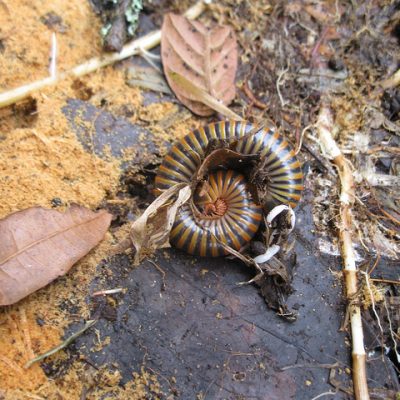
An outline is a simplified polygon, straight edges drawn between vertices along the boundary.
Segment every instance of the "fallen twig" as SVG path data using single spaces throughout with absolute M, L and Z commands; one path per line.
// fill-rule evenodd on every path
M 329 30 L 329 26 L 325 26 L 319 38 L 311 52 L 310 63 L 311 67 L 312 67 L 316 58 L 320 48 L 326 37 Z M 317 64 L 317 63 L 318 62 L 314 63 Z
M 66 347 L 78 337 L 97 322 L 97 319 L 93 320 L 88 320 L 84 327 L 72 335 L 59 345 L 40 355 L 32 359 L 25 364 L 25 368 L 29 368 L 31 366 L 35 363 L 42 360 L 47 357 L 61 350 Z
M 281 371 L 283 371 L 296 368 L 303 368 L 301 369 L 308 368 L 323 368 L 330 369 L 339 367 L 340 365 L 337 361 L 336 363 L 330 364 L 297 364 L 285 366 L 280 368 Z
M 159 30 L 150 33 L 125 45 L 120 52 L 108 53 L 98 57 L 95 57 L 63 73 L 48 77 L 0 94 L 0 108 L 13 104 L 22 99 L 27 97 L 33 92 L 55 84 L 60 81 L 68 77 L 79 77 L 90 73 L 105 66 L 112 64 L 134 55 L 140 54 L 143 50 L 147 50 L 156 46 L 160 43 L 161 37 L 161 31 Z M 187 10 L 184 15 L 190 19 L 195 19 L 205 10 L 205 1 L 200 0 L 192 7 Z
M 379 252 L 378 253 L 376 259 L 371 269 L 369 271 L 368 269 L 368 274 L 370 277 L 372 273 L 375 269 L 379 263 L 379 262 L 381 258 L 381 256 Z
M 243 84 L 242 87 L 243 91 L 247 97 L 248 97 L 251 102 L 251 105 L 255 105 L 257 107 L 261 109 L 265 109 L 269 106 L 268 105 L 257 99 L 251 90 L 248 84 L 248 83 L 247 79 Z
M 314 127 L 315 126 L 311 124 L 311 125 L 306 126 L 302 131 L 300 135 L 300 137 L 297 145 L 295 151 L 296 156 L 300 151 L 302 147 L 304 136 L 307 130 L 308 130 Z
M 382 335 L 384 334 L 381 322 L 378 314 L 376 310 L 374 295 L 372 291 L 370 283 L 370 279 L 369 274 L 363 271 L 359 271 L 364 275 L 365 279 L 365 282 L 370 298 L 372 309 L 376 319 Z
M 364 347 L 364 341 L 360 307 L 359 302 L 353 300 L 357 297 L 357 270 L 352 240 L 352 234 L 353 220 L 351 212 L 355 197 L 354 188 L 354 182 L 349 163 L 343 155 L 332 136 L 333 124 L 332 112 L 328 106 L 323 105 L 320 111 L 317 124 L 317 129 L 319 136 L 319 141 L 324 153 L 330 159 L 332 159 L 338 170 L 341 185 L 340 192 L 339 235 L 342 256 L 344 264 L 344 270 L 346 293 L 346 297 L 349 303 L 348 308 L 350 318 L 352 342 L 352 373 L 354 389 L 354 393 L 356 400 L 369 400 L 366 371 L 366 355 Z
M 165 278 L 166 275 L 165 271 L 152 260 L 151 259 L 147 259 L 148 262 L 150 263 L 161 273 L 162 277 L 162 283 L 161 290 L 164 291 L 165 291 L 166 287 Z
M 384 304 L 387 315 L 387 319 L 389 323 L 389 330 L 393 344 L 393 349 L 396 356 L 397 363 L 400 363 L 400 355 L 397 349 L 398 349 L 397 342 L 395 338 L 395 334 L 393 330 L 392 320 L 391 320 L 388 306 L 387 305 L 386 299 L 384 297 Z
M 380 217 L 383 218 L 388 219 L 392 221 L 394 223 L 398 225 L 400 225 L 400 221 L 393 216 L 389 213 L 381 208 L 380 207 L 380 211 L 386 216 L 386 218 L 384 217 Z
M 94 297 L 99 296 L 103 296 L 107 295 L 120 293 L 125 291 L 127 289 L 121 288 L 114 288 L 116 289 L 112 289 L 97 291 L 95 292 L 90 296 Z
M 384 279 L 375 278 L 371 278 L 369 279 L 373 282 L 384 283 L 391 284 L 400 285 L 400 281 L 396 280 Z
M 375 146 L 367 150 L 367 154 L 373 154 L 377 152 L 387 152 L 396 154 L 400 154 L 400 148 L 396 147 L 386 146 Z
M 312 398 L 311 400 L 317 400 L 323 397 L 328 396 L 335 396 L 337 393 L 337 391 L 327 391 L 329 392 L 325 392 L 321 393 L 318 395 Z

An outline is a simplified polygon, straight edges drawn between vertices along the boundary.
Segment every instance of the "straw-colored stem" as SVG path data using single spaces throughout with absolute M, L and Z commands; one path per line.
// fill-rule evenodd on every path
M 161 40 L 161 31 L 159 30 L 150 33 L 125 45 L 120 52 L 107 53 L 99 57 L 95 57 L 75 67 L 70 70 L 60 74 L 42 79 L 0 94 L 0 108 L 13 104 L 20 100 L 24 99 L 32 93 L 46 87 L 54 85 L 58 82 L 70 76 L 79 77 L 90 73 L 100 68 L 122 60 L 131 56 L 139 54 L 143 49 L 148 50 L 158 45 Z M 187 10 L 184 15 L 190 19 L 195 19 L 205 10 L 205 1 L 198 1 L 195 5 Z
M 353 379 L 354 393 L 356 400 L 369 400 L 366 370 L 366 355 L 364 347 L 364 341 L 360 306 L 356 300 L 357 292 L 357 270 L 352 240 L 352 232 L 353 222 L 351 210 L 355 197 L 353 176 L 349 163 L 343 155 L 332 136 L 333 121 L 330 109 L 326 106 L 322 106 L 319 116 L 317 125 L 319 141 L 324 152 L 329 159 L 331 159 L 338 169 L 340 181 L 340 189 L 339 238 L 344 267 L 343 267 L 345 280 L 346 296 L 349 306 L 349 311 L 351 328 L 352 346 L 352 375 Z

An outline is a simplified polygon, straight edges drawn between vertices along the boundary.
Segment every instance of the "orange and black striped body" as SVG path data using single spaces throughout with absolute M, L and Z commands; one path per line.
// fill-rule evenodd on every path
M 249 122 L 221 121 L 191 132 L 179 141 L 170 151 L 161 164 L 155 182 L 156 190 L 160 192 L 167 189 L 177 183 L 185 182 L 190 183 L 203 159 L 210 139 L 223 139 L 234 144 L 231 149 L 243 154 L 259 154 L 267 176 L 268 204 L 273 205 L 286 204 L 295 207 L 300 198 L 303 186 L 301 166 L 289 144 L 278 132 L 271 128 L 262 128 L 258 130 Z M 257 230 L 262 217 L 262 207 L 253 200 L 244 176 L 237 172 L 221 170 L 208 175 L 208 192 L 204 198 L 195 193 L 194 200 L 196 206 L 204 213 L 195 217 L 187 203 L 179 210 L 169 239 L 173 245 L 190 253 L 205 256 L 219 256 L 228 254 L 218 241 L 222 242 L 238 250 L 253 237 Z

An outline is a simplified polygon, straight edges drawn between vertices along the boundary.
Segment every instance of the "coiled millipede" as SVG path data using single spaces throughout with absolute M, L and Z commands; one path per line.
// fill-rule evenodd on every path
M 301 166 L 289 144 L 273 127 L 259 128 L 245 121 L 224 121 L 211 124 L 189 133 L 173 146 L 163 161 L 156 176 L 155 187 L 159 193 L 178 183 L 191 183 L 204 157 L 211 139 L 222 140 L 231 144 L 230 149 L 245 155 L 258 154 L 263 163 L 263 171 L 267 177 L 267 185 L 269 205 L 285 204 L 295 207 L 300 198 L 303 187 Z M 238 250 L 251 240 L 257 231 L 262 218 L 263 207 L 254 200 L 245 177 L 237 171 L 220 169 L 209 173 L 206 193 L 198 188 L 193 197 L 194 204 L 201 213 L 194 216 L 193 208 L 187 203 L 180 208 L 170 234 L 170 244 L 191 254 L 213 257 L 227 255 L 227 250 L 219 243 L 222 242 L 234 249 Z

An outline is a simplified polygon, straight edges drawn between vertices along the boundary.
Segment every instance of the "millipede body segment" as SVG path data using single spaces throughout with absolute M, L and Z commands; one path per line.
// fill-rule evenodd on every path
M 267 200 L 270 205 L 286 204 L 295 207 L 300 198 L 303 187 L 301 166 L 289 144 L 278 132 L 271 128 L 258 128 L 247 122 L 223 121 L 212 124 L 189 133 L 172 147 L 160 166 L 155 183 L 156 191 L 161 192 L 178 183 L 186 182 L 190 184 L 204 158 L 207 147 L 212 139 L 222 139 L 232 143 L 231 149 L 244 155 L 258 154 L 263 167 L 263 172 L 267 179 Z M 262 207 L 252 198 L 246 178 L 239 171 L 227 170 L 218 170 L 208 175 L 206 192 L 198 188 L 194 196 L 194 203 L 199 212 L 195 213 L 188 203 L 180 208 L 170 235 L 170 240 L 173 245 L 190 253 L 203 256 L 220 256 L 228 254 L 221 242 L 237 250 L 250 241 L 257 231 L 262 217 Z

